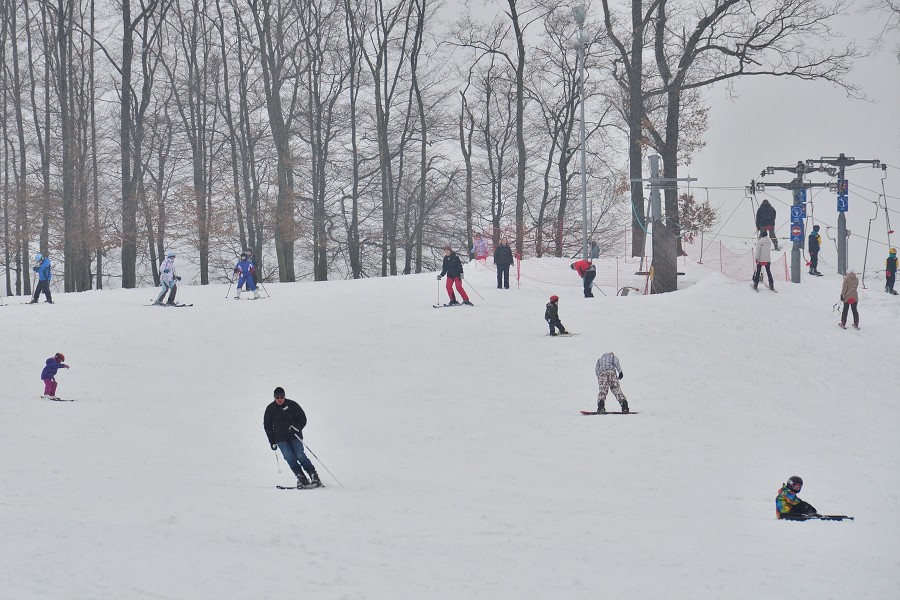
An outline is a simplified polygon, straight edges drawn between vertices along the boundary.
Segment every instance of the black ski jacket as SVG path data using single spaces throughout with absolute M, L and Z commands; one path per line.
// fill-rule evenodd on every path
M 510 246 L 501 244 L 497 246 L 494 252 L 494 262 L 497 267 L 506 267 L 513 264 L 513 254 Z
M 303 436 L 302 431 L 307 423 L 307 418 L 303 410 L 297 402 L 286 398 L 281 407 L 274 401 L 267 406 L 264 415 L 264 428 L 270 445 L 293 439 L 295 432 L 302 440 Z M 297 431 L 291 430 L 292 425 Z
M 765 200 L 757 210 L 756 217 L 756 225 L 759 230 L 761 227 L 768 225 L 775 226 L 776 212 L 773 206 Z
M 442 272 L 440 273 L 440 277 L 442 277 L 446 274 L 450 278 L 462 277 L 463 272 L 463 267 L 460 258 L 456 253 L 451 251 L 450 255 L 443 258 Z

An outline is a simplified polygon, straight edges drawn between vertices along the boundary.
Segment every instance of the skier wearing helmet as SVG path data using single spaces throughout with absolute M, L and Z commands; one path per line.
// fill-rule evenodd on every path
M 886 284 L 885 291 L 893 295 L 899 294 L 894 289 L 898 267 L 898 261 L 896 248 L 890 248 L 889 252 L 889 256 L 886 260 L 886 267 L 885 271 L 886 275 Z
M 38 252 L 34 257 L 34 262 L 33 269 L 37 275 L 39 281 L 37 286 L 35 287 L 33 297 L 29 304 L 36 304 L 41 293 L 43 291 L 47 303 L 53 303 L 50 288 L 50 282 L 52 278 L 51 267 L 51 260 Z
M 803 485 L 803 481 L 801 477 L 797 476 L 791 476 L 783 485 L 775 499 L 776 509 L 776 517 L 780 519 L 795 519 L 817 514 L 816 510 L 813 506 L 799 498 L 798 495 Z
M 46 359 L 44 367 L 41 374 L 41 378 L 45 384 L 44 393 L 41 397 L 45 399 L 57 400 L 56 394 L 57 384 L 55 377 L 57 371 L 61 368 L 69 369 L 70 367 L 64 363 L 65 358 L 63 354 L 58 352 L 52 357 Z
M 558 303 L 559 297 L 556 295 L 552 295 L 549 302 L 547 303 L 545 311 L 545 318 L 550 328 L 550 336 L 556 336 L 559 334 L 555 331 L 558 329 L 560 334 L 567 334 L 569 333 L 561 322 L 558 315 Z
M 160 266 L 160 290 L 156 298 L 153 303 L 155 305 L 162 305 L 162 300 L 168 291 L 170 295 L 167 305 L 175 305 L 174 297 L 176 284 L 181 278 L 175 274 L 175 265 L 174 263 L 176 255 L 174 251 L 170 250 L 166 253 L 166 257 Z

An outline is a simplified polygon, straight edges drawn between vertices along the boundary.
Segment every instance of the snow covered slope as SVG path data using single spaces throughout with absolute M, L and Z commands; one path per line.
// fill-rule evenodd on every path
M 862 331 L 842 330 L 832 309 L 841 285 L 836 275 L 758 292 L 688 264 L 682 292 L 660 296 L 581 299 L 578 288 L 557 289 L 529 282 L 522 290 L 497 291 L 489 271 L 466 269 L 475 308 L 431 309 L 440 287 L 433 274 L 363 281 L 268 285 L 272 298 L 254 302 L 225 299 L 225 286 L 183 287 L 178 298 L 196 306 L 179 309 L 147 307 L 147 289 L 56 295 L 56 304 L 1 308 L 3 393 L 0 397 L 0 597 L 7 599 L 248 599 L 294 597 L 322 599 L 677 598 L 896 598 L 900 579 L 900 455 L 897 377 L 900 302 L 875 288 L 861 294 Z M 304 407 L 310 419 L 305 438 L 345 488 L 319 467 L 327 488 L 307 491 L 279 491 L 294 479 L 266 442 L 260 421 L 277 385 Z M 595 360 L 610 349 L 620 357 L 625 374 L 622 384 L 635 416 L 582 417 L 578 411 L 596 406 Z M 774 518 L 774 497 L 783 480 L 795 473 L 805 478 L 802 496 L 823 512 L 855 515 L 856 522 L 781 523 Z M 40 401 L 42 362 L 60 350 L 73 368 L 59 373 L 59 394 L 77 403 Z M 548 338 L 542 313 L 549 294 L 559 293 L 561 321 L 578 337 Z

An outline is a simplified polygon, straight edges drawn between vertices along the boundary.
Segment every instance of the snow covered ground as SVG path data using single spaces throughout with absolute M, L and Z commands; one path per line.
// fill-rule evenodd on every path
M 3 387 L 0 403 L 0 597 L 7 599 L 173 599 L 302 597 L 319 599 L 680 598 L 896 598 L 900 587 L 900 396 L 897 392 L 900 301 L 881 292 L 881 280 L 871 276 L 861 299 L 862 331 L 842 330 L 832 309 L 841 285 L 836 274 L 757 292 L 689 263 L 681 292 L 669 295 L 583 298 L 576 287 L 555 288 L 530 282 L 522 290 L 496 291 L 491 272 L 466 269 L 476 308 L 432 309 L 439 287 L 434 275 L 267 286 L 272 298 L 254 302 L 225 299 L 226 286 L 183 287 L 178 298 L 196 306 L 180 309 L 146 307 L 149 289 L 57 294 L 55 304 L 1 308 Z M 307 441 L 344 487 L 319 468 L 327 487 L 303 492 L 274 489 L 295 480 L 265 442 L 261 416 L 278 385 L 308 413 Z M 625 374 L 622 384 L 635 416 L 583 417 L 578 411 L 596 406 L 595 360 L 609 349 L 619 354 Z M 856 522 L 781 523 L 774 518 L 774 497 L 783 480 L 795 473 L 807 482 L 801 495 L 823 512 L 855 515 Z M 60 350 L 72 368 L 59 374 L 59 394 L 77 403 L 40 401 L 42 362 Z M 578 337 L 548 338 L 542 313 L 549 294 L 559 293 L 561 321 Z

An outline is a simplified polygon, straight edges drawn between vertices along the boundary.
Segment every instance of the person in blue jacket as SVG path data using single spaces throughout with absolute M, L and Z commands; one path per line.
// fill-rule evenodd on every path
M 34 304 L 38 303 L 38 299 L 41 292 L 44 293 L 47 303 L 53 303 L 50 288 L 50 282 L 52 277 L 51 268 L 51 262 L 49 257 L 45 257 L 39 253 L 34 255 L 34 263 L 33 270 L 37 274 L 39 281 L 34 291 L 33 298 L 30 303 Z
M 242 288 L 246 283 L 246 291 L 252 291 L 254 295 L 254 299 L 260 298 L 254 279 L 255 273 L 255 266 L 249 255 L 246 252 L 241 254 L 240 260 L 236 265 L 234 269 L 234 274 L 239 276 L 236 289 L 235 299 L 239 301 Z
M 41 378 L 45 384 L 44 393 L 41 398 L 47 399 L 56 400 L 56 394 L 57 384 L 55 377 L 58 370 L 62 368 L 69 369 L 70 367 L 64 363 L 65 358 L 62 353 L 57 353 L 52 357 L 48 358 L 45 362 L 45 366 L 42 371 Z

